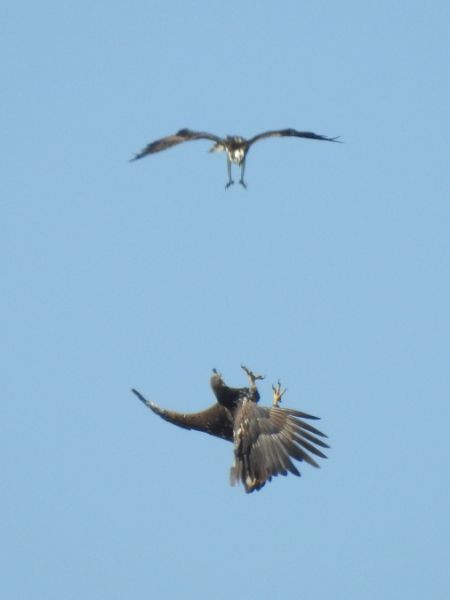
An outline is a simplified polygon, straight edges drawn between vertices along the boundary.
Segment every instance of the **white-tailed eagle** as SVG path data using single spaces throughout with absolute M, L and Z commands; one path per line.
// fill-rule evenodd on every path
M 291 473 L 300 477 L 300 473 L 292 460 L 304 461 L 315 467 L 319 466 L 313 457 L 327 458 L 320 449 L 329 447 L 322 439 L 328 437 L 305 421 L 318 418 L 293 409 L 279 407 L 284 391 L 279 383 L 272 387 L 274 394 L 272 407 L 264 407 L 257 404 L 260 397 L 255 381 L 264 377 L 252 373 L 247 367 L 242 367 L 249 378 L 250 387 L 232 388 L 227 386 L 218 372 L 214 369 L 210 383 L 217 400 L 215 404 L 205 410 L 195 413 L 180 413 L 164 409 L 147 400 L 137 391 L 133 389 L 133 393 L 151 410 L 165 420 L 182 428 L 198 430 L 234 443 L 234 462 L 230 474 L 231 485 L 242 482 L 247 493 L 259 490 L 275 476 Z

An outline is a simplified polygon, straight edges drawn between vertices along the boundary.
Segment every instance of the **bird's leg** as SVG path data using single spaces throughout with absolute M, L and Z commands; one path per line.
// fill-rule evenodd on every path
M 276 385 L 272 385 L 273 395 L 273 406 L 278 407 L 281 402 L 281 399 L 287 390 L 287 388 L 282 389 L 281 387 L 281 383 L 279 380 Z
M 256 389 L 255 381 L 259 380 L 263 380 L 265 376 L 261 375 L 255 375 L 253 372 L 243 365 L 241 365 L 242 370 L 243 369 L 247 376 L 249 380 L 250 386 L 252 389 Z
M 240 165 L 241 169 L 241 176 L 239 182 L 244 188 L 245 189 L 247 189 L 247 185 L 244 180 L 245 166 L 245 158 Z
M 234 182 L 231 175 L 231 162 L 227 155 L 227 163 L 228 181 L 226 185 L 225 184 L 225 189 L 228 189 L 232 184 L 233 186 Z

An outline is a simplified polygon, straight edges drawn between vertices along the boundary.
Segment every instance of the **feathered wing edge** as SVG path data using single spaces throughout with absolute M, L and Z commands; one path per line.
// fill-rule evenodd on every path
M 150 143 L 146 146 L 131 159 L 131 161 L 137 160 L 146 156 L 152 154 L 168 149 L 183 142 L 201 139 L 206 139 L 218 143 L 222 142 L 222 138 L 213 134 L 206 132 L 198 132 L 187 129 L 181 129 L 175 134 L 161 138 Z
M 201 431 L 228 441 L 233 441 L 233 424 L 232 417 L 228 409 L 217 403 L 203 411 L 195 413 L 180 413 L 162 408 L 153 402 L 149 401 L 141 394 L 136 390 L 132 388 L 132 392 L 151 410 L 163 419 L 177 426 L 185 429 Z
M 237 416 L 234 433 L 235 461 L 230 473 L 230 481 L 232 485 L 242 481 L 247 493 L 261 489 L 267 481 L 278 475 L 286 475 L 290 472 L 300 477 L 300 473 L 292 460 L 303 461 L 315 467 L 320 467 L 311 455 L 323 458 L 327 457 L 317 447 L 326 448 L 330 447 L 321 439 L 328 437 L 303 419 L 317 419 L 311 415 L 290 409 L 285 409 L 277 407 L 267 408 L 261 407 L 249 402 L 244 402 L 240 412 Z
M 247 141 L 249 146 L 258 141 L 265 138 L 274 137 L 297 137 L 316 140 L 343 143 L 339 141 L 339 136 L 333 137 L 329 137 L 317 134 L 312 132 L 306 131 L 298 131 L 289 127 L 288 129 L 276 130 L 267 131 L 254 136 Z

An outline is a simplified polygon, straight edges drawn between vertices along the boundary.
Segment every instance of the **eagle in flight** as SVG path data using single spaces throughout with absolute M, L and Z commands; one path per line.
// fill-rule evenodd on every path
M 176 133 L 150 143 L 130 160 L 133 161 L 144 157 L 167 149 L 184 142 L 201 139 L 205 139 L 214 142 L 209 152 L 220 152 L 225 151 L 227 155 L 227 159 L 228 181 L 225 186 L 227 190 L 234 182 L 231 175 L 231 164 L 234 163 L 240 167 L 240 178 L 239 182 L 245 189 L 247 185 L 244 180 L 246 157 L 251 145 L 260 140 L 271 137 L 295 137 L 334 142 L 339 142 L 338 137 L 328 137 L 305 131 L 298 131 L 291 128 L 286 129 L 266 131 L 247 139 L 240 136 L 227 136 L 223 138 L 216 135 L 205 132 L 199 132 L 186 129 L 181 129 Z
M 280 382 L 273 386 L 273 404 L 270 408 L 257 405 L 260 396 L 255 382 L 263 377 L 242 366 L 249 380 L 249 386 L 241 388 L 228 387 L 218 372 L 214 368 L 210 383 L 217 400 L 215 404 L 205 410 L 195 413 L 180 413 L 164 409 L 152 402 L 147 400 L 133 388 L 133 393 L 151 410 L 165 420 L 182 428 L 198 430 L 234 443 L 234 462 L 230 474 L 231 485 L 242 482 L 247 493 L 259 490 L 274 476 L 291 474 L 301 476 L 292 459 L 306 462 L 315 467 L 320 467 L 312 455 L 322 458 L 327 458 L 320 449 L 330 447 L 322 440 L 327 436 L 305 421 L 318 418 L 293 409 L 279 407 L 281 399 L 286 390 L 281 388 Z

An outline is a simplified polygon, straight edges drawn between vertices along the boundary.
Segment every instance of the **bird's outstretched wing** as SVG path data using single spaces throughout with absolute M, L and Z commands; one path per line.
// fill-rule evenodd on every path
M 321 432 L 305 422 L 304 419 L 317 419 L 311 415 L 294 410 L 275 407 L 267 408 L 261 407 L 249 400 L 244 400 L 235 415 L 234 430 L 234 445 L 235 461 L 231 470 L 230 479 L 232 484 L 242 482 L 247 493 L 260 489 L 273 477 L 279 475 L 287 475 L 288 471 L 299 476 L 299 472 L 292 460 L 304 461 L 315 467 L 319 466 L 310 454 L 323 458 L 327 458 L 317 447 L 328 448 L 327 444 L 319 438 L 327 437 Z
M 192 429 L 204 432 L 229 441 L 233 441 L 233 423 L 232 416 L 229 410 L 223 406 L 217 403 L 205 410 L 195 413 L 180 413 L 173 411 L 167 410 L 146 399 L 136 389 L 131 390 L 142 402 L 156 414 L 165 420 L 173 424 L 186 429 Z
M 333 142 L 339 142 L 339 136 L 335 137 L 329 137 L 316 134 L 312 132 L 304 131 L 298 131 L 289 127 L 288 129 L 267 131 L 260 134 L 256 135 L 248 140 L 248 144 L 249 146 L 259 140 L 271 137 L 296 137 L 319 140 Z
M 131 161 L 139 159 L 147 155 L 159 152 L 170 148 L 183 142 L 201 139 L 205 139 L 217 142 L 221 142 L 222 138 L 206 132 L 198 132 L 187 129 L 181 129 L 176 133 L 157 140 L 150 143 L 132 158 Z

